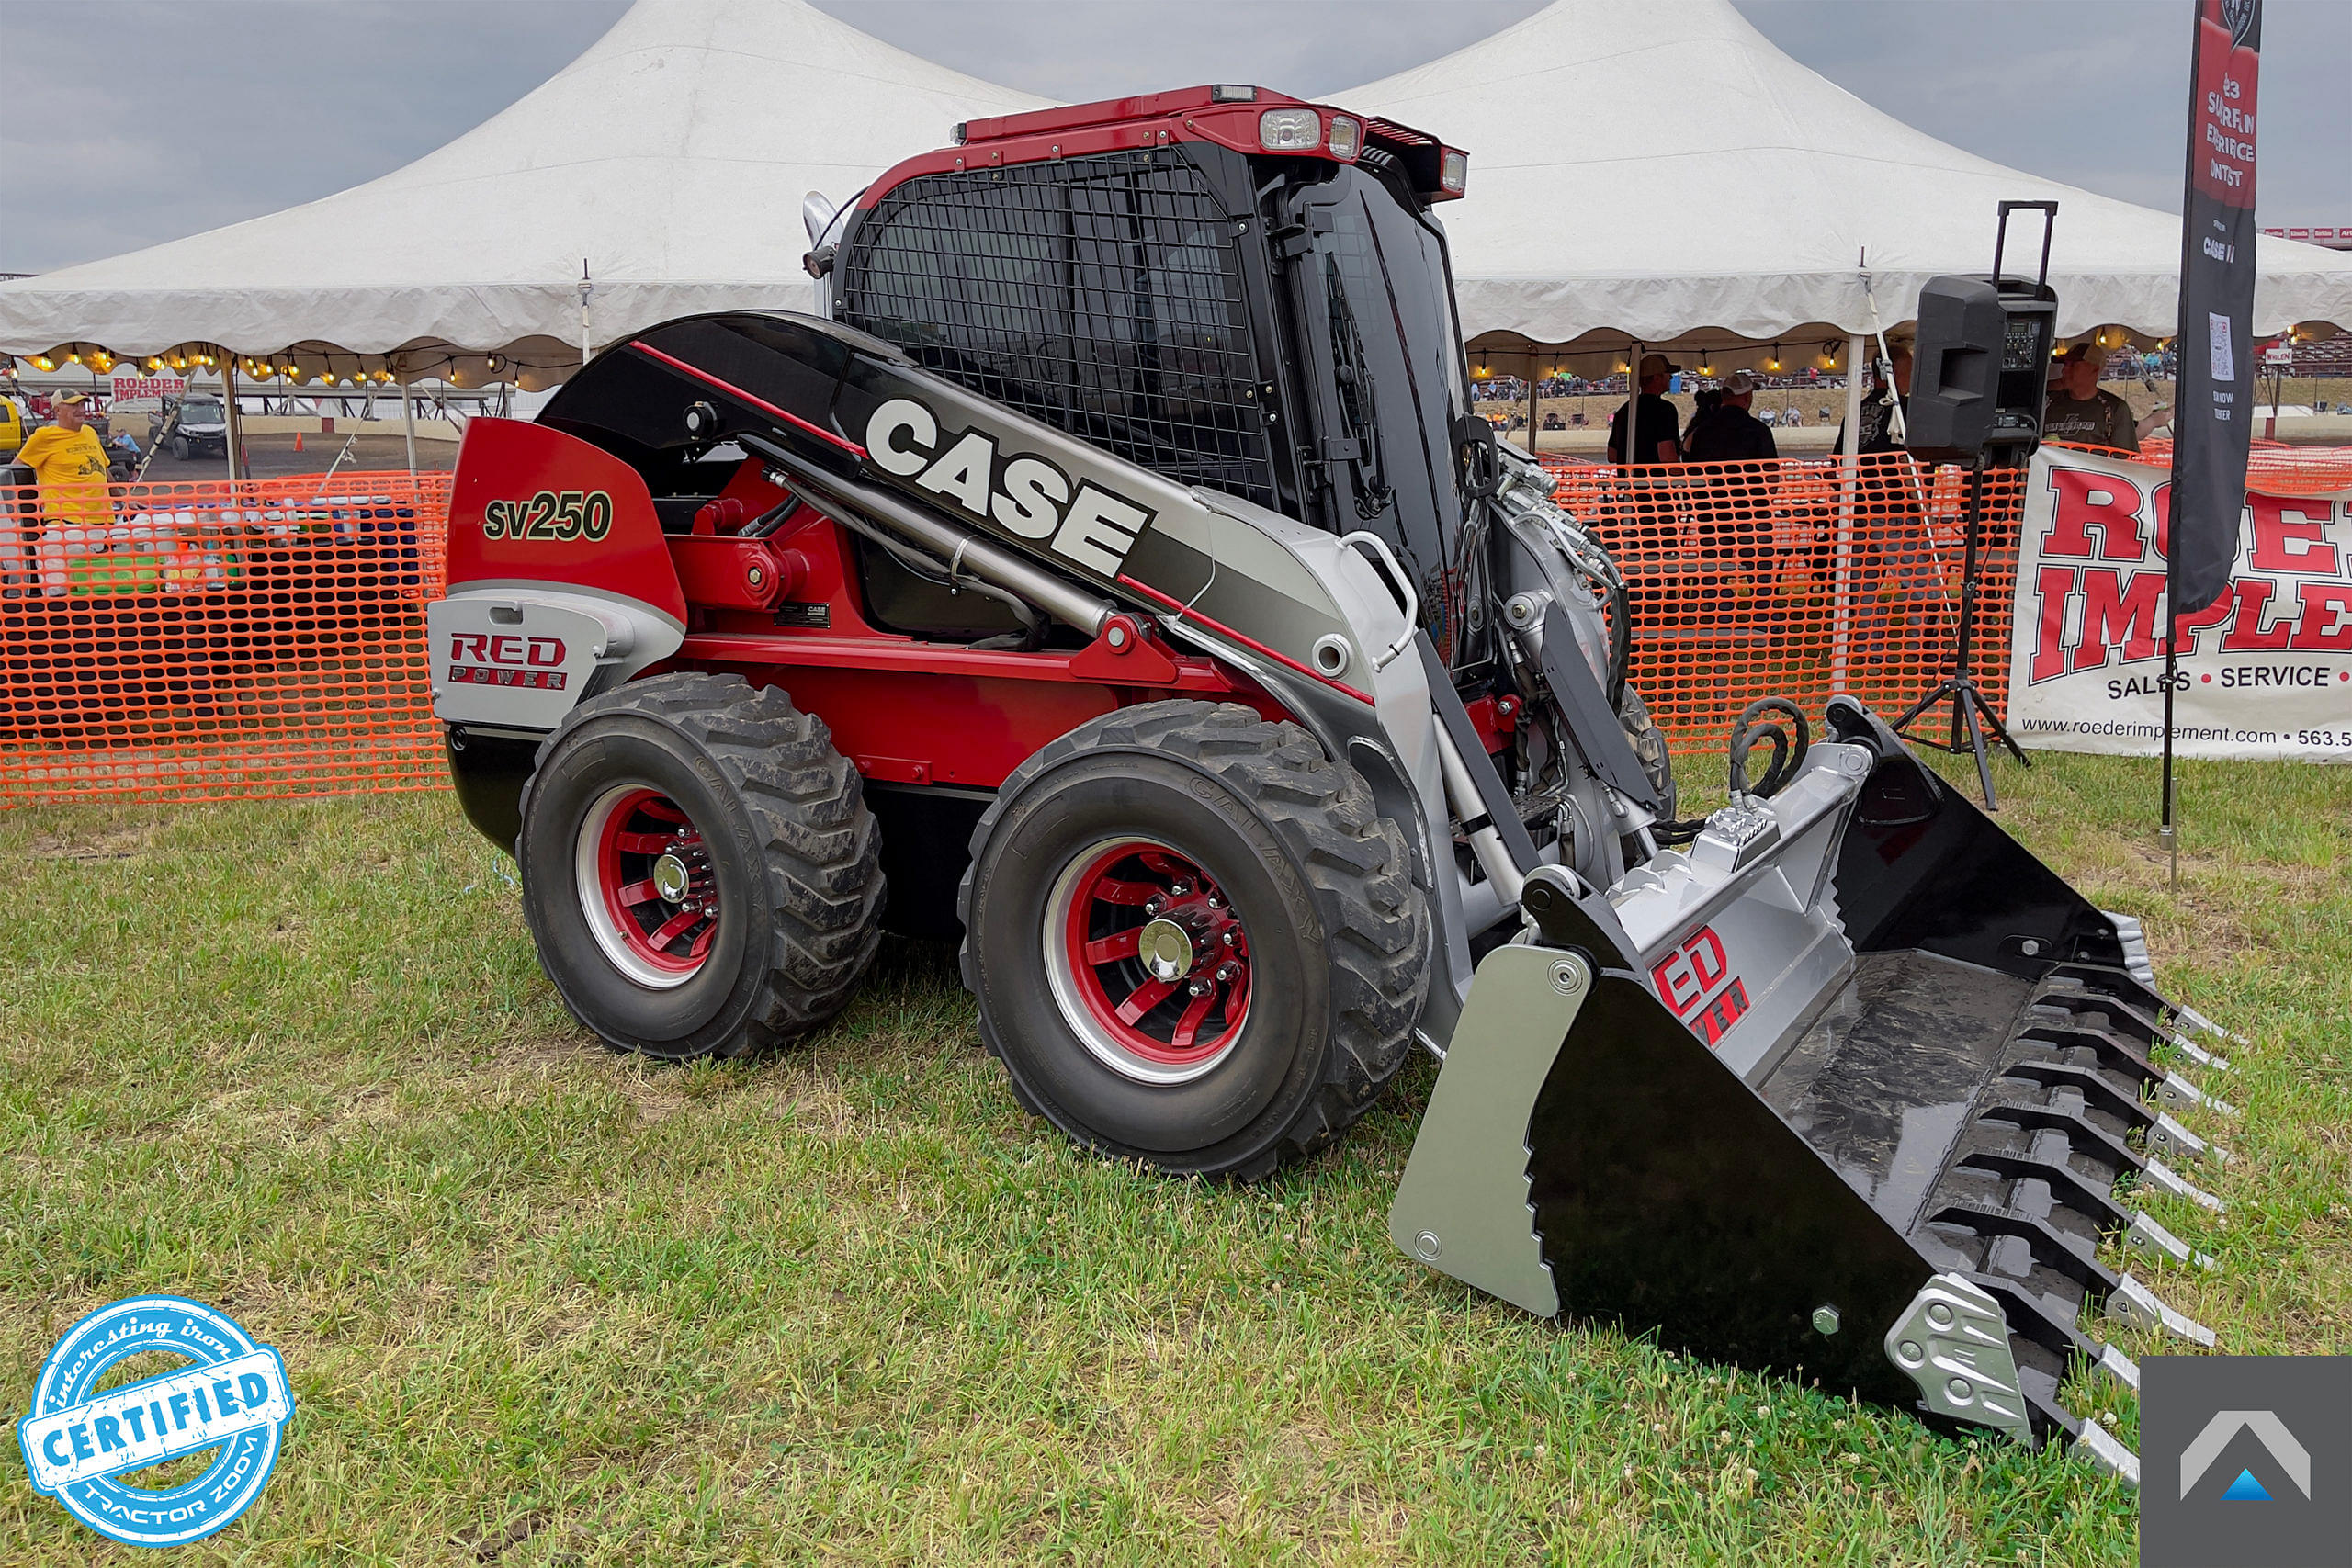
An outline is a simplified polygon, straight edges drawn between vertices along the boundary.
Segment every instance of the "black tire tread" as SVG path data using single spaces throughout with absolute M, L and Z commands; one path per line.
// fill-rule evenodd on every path
M 774 936 L 758 995 L 741 1029 L 707 1053 L 725 1059 L 771 1049 L 823 1024 L 842 1010 L 879 947 L 884 885 L 876 822 L 865 807 L 861 776 L 834 748 L 823 719 L 802 712 L 777 687 L 753 686 L 740 675 L 682 671 L 633 682 L 579 705 L 541 746 L 521 803 L 526 823 L 537 770 L 567 735 L 598 718 L 625 713 L 662 723 L 705 754 L 730 784 L 752 821 L 766 880 Z
M 1239 705 L 1171 701 L 1127 707 L 1088 723 L 1040 749 L 1008 777 L 976 829 L 957 901 L 968 932 L 975 867 L 1001 816 L 1030 780 L 1072 757 L 1104 750 L 1139 750 L 1181 760 L 1252 804 L 1306 874 L 1312 905 L 1324 928 L 1333 998 L 1334 1028 L 1323 1081 L 1283 1134 L 1250 1164 L 1219 1174 L 1252 1181 L 1328 1145 L 1374 1105 L 1408 1055 L 1429 979 L 1430 924 L 1425 899 L 1411 883 L 1406 841 L 1398 824 L 1379 815 L 1370 787 L 1353 768 L 1333 761 L 1311 734 L 1295 723 L 1271 721 Z M 980 995 L 972 944 L 967 936 L 959 963 L 967 990 Z M 982 1010 L 979 1031 L 992 1054 L 1006 1057 Z

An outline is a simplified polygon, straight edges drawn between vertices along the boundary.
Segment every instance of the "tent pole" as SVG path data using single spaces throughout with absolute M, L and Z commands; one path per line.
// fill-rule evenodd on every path
M 407 468 L 412 474 L 417 470 L 414 416 L 412 390 L 403 367 L 399 382 L 401 397 L 401 404 L 406 448 Z
M 1862 396 L 1859 368 L 1864 349 L 1863 336 L 1849 333 L 1847 354 L 1847 399 L 1840 455 L 1841 483 L 1833 593 L 1832 693 L 1842 693 L 1848 689 L 1851 620 L 1853 535 L 1859 483 L 1859 439 Z
M 247 478 L 243 459 L 242 425 L 236 397 L 234 359 L 225 355 L 227 362 L 223 367 L 225 443 L 230 479 L 232 482 Z
M 1538 400 L 1536 373 L 1532 351 L 1528 358 L 1527 373 L 1527 453 L 1532 459 L 1537 457 L 1536 434 L 1538 424 Z

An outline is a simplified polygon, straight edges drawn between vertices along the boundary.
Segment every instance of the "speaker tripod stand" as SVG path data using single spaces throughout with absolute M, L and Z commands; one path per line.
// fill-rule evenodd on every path
M 1997 810 L 1987 750 L 1987 737 L 2007 748 L 2023 766 L 2031 764 L 1982 694 L 1973 676 L 1973 631 L 1979 583 L 1981 535 L 1986 459 L 1981 451 L 1972 457 L 1964 524 L 1964 559 L 1954 661 L 1952 671 L 1895 720 L 1892 728 L 1904 732 L 1930 709 L 1946 701 L 1952 703 L 1949 742 L 1905 737 L 1955 754 L 1973 750 L 1987 810 Z

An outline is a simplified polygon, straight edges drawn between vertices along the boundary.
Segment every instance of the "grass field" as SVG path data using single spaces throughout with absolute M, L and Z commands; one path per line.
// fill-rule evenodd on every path
M 436 795 L 188 810 L 123 807 L 0 812 L 0 882 L 13 914 L 0 938 L 0 1402 L 13 1423 L 55 1337 L 87 1310 L 142 1291 L 209 1300 L 283 1351 L 300 1407 L 273 1481 L 245 1517 L 175 1561 L 251 1563 L 1136 1562 L 2127 1562 L 2134 1546 L 2133 1495 L 2060 1453 L 1933 1439 L 1911 1419 L 1790 1383 L 1681 1361 L 1610 1331 L 1544 1325 L 1420 1269 L 1386 1243 L 1384 1211 L 1433 1074 L 1417 1064 L 1340 1148 L 1253 1190 L 1170 1183 L 1077 1156 L 1020 1111 L 978 1039 L 947 951 L 894 945 L 846 1020 L 779 1060 L 671 1070 L 609 1055 L 574 1028 L 537 971 L 509 866 Z M 2202 1177 L 2233 1201 L 2226 1223 L 2166 1201 L 2158 1217 L 2221 1263 L 2209 1276 L 2163 1269 L 2158 1287 L 2234 1351 L 2352 1351 L 2352 769 L 2189 766 L 2182 886 L 2168 893 L 2152 838 L 2153 764 L 2053 756 L 2001 775 L 2007 825 L 2102 903 L 2142 912 L 2171 991 L 2255 1037 L 2225 1087 L 2247 1114 L 2225 1134 L 2240 1161 Z M 0 1563 L 133 1561 L 31 1491 L 13 1455 L 0 1470 Z M 2134 1431 L 2129 1398 L 2089 1383 L 2076 1393 Z

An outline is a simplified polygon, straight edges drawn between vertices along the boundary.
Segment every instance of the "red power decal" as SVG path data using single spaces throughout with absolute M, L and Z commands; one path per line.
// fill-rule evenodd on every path
M 1711 927 L 1702 927 L 1652 969 L 1653 979 L 1661 999 L 1711 1047 L 1715 1047 L 1748 1009 L 1749 1001 L 1741 979 L 1731 976 L 1724 946 Z
M 548 637 L 458 632 L 452 636 L 448 678 L 453 682 L 560 690 L 566 687 L 567 674 L 561 670 L 567 648 L 561 639 Z

